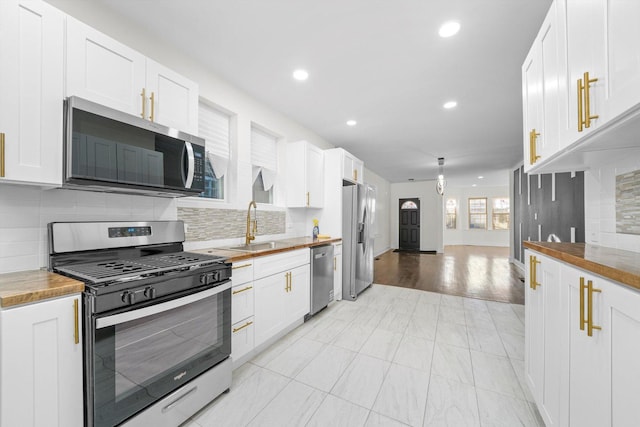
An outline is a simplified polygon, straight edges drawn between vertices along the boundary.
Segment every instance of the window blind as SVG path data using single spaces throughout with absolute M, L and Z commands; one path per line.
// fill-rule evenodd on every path
M 254 182 L 261 171 L 265 191 L 268 191 L 272 186 L 276 176 L 277 168 L 277 138 L 252 126 L 251 131 L 251 160 L 253 167 L 253 176 Z
M 226 174 L 228 168 L 230 153 L 230 116 L 216 109 L 205 103 L 199 102 L 199 136 L 205 139 L 205 148 L 207 157 L 212 165 L 215 176 L 219 179 Z

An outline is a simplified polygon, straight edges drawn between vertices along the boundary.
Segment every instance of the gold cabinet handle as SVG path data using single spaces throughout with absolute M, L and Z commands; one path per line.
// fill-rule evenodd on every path
M 534 256 L 533 259 L 533 289 L 536 290 L 538 286 L 541 286 L 541 284 L 537 282 L 537 264 L 541 264 L 541 261 L 538 261 L 536 256 Z
M 530 135 L 530 155 L 531 159 L 530 162 L 532 165 L 535 164 L 540 157 L 537 153 L 537 137 L 540 136 L 540 133 L 536 132 L 535 128 L 531 130 Z
M 594 288 L 591 280 L 589 280 L 587 287 L 587 329 L 587 334 L 590 338 L 593 334 L 593 330 L 602 330 L 601 326 L 593 325 L 593 293 L 596 292 L 600 293 L 601 289 Z
M 253 265 L 249 263 L 250 264 L 245 264 L 236 266 L 232 266 L 232 270 L 239 269 L 243 268 L 250 267 Z
M 79 344 L 80 340 L 79 333 L 79 306 L 78 299 L 74 299 L 74 340 L 75 344 Z
M 599 118 L 599 115 L 591 115 L 590 106 L 590 87 L 591 83 L 595 83 L 599 80 L 597 78 L 591 79 L 589 77 L 589 72 L 585 72 L 583 76 L 584 80 L 584 93 L 585 115 L 584 113 L 585 120 L 584 127 L 589 128 L 591 124 L 591 120 Z
M 154 92 L 152 92 L 150 98 L 150 104 L 151 109 L 150 120 L 152 122 L 154 122 L 155 112 L 155 96 Z
M 289 272 L 285 273 L 285 292 L 289 292 Z
M 253 324 L 253 322 L 252 321 L 248 321 L 243 325 L 237 328 L 233 328 L 232 330 L 234 334 L 235 333 Z
M 252 286 L 248 286 L 242 289 L 238 290 L 236 290 L 232 291 L 232 295 L 234 295 L 250 290 L 254 288 Z
M 357 181 L 358 179 L 358 170 L 356 169 L 354 169 L 353 174 L 354 180 Z
M 142 108 L 141 117 L 144 119 L 146 119 L 146 89 L 144 88 L 142 88 L 141 96 L 142 100 Z
M 5 133 L 0 133 L 0 177 L 5 177 Z
M 306 194 L 306 206 L 309 207 L 310 205 L 310 194 L 308 191 Z
M 288 292 L 291 292 L 292 290 L 292 273 L 290 272 L 287 273 L 288 287 Z
M 579 298 L 580 310 L 579 314 L 580 318 L 580 330 L 584 330 L 585 329 L 585 325 L 587 322 L 584 315 L 585 309 L 584 304 L 585 300 L 584 296 L 584 292 L 587 288 L 587 287 L 584 282 L 586 282 L 585 281 L 584 277 L 580 277 L 580 294 Z
M 582 132 L 584 123 L 583 114 L 583 93 L 584 87 L 582 79 L 577 79 L 577 99 L 578 104 L 577 106 L 578 118 L 577 129 L 578 127 L 578 132 Z

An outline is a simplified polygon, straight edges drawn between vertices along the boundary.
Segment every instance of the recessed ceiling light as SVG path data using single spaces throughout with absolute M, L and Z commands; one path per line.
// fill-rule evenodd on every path
M 482 179 L 485 177 L 483 176 L 478 176 L 478 179 Z
M 349 126 L 353 126 L 352 127 L 356 125 L 357 125 L 357 121 L 353 120 L 349 120 L 345 123 Z
M 456 21 L 448 21 L 441 25 L 441 26 L 439 30 L 439 35 L 444 38 L 447 38 L 452 36 L 458 33 L 460 29 L 460 23 Z
M 457 106 L 457 102 L 455 101 L 448 101 L 442 106 L 446 109 L 451 109 L 456 107 Z
M 298 69 L 294 71 L 293 74 L 294 79 L 298 80 L 299 81 L 304 81 L 308 79 L 309 75 L 307 71 L 303 69 Z
M 476 187 L 478 185 L 476 184 L 472 184 L 472 187 Z

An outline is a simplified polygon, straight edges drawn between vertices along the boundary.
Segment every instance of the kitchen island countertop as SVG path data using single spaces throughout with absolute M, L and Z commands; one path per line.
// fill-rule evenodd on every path
M 560 243 L 523 241 L 525 247 L 590 272 L 621 283 L 630 287 L 640 290 L 640 253 L 582 243 Z

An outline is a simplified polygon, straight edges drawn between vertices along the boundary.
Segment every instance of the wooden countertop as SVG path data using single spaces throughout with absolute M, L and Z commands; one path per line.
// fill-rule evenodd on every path
M 523 246 L 588 271 L 640 290 L 640 253 L 633 252 L 582 243 L 565 243 L 533 242 L 525 241 Z
M 231 250 L 224 247 L 218 248 L 209 248 L 197 250 L 191 250 L 190 252 L 202 253 L 222 256 L 226 258 L 228 262 L 236 262 L 252 258 L 280 253 L 305 248 L 319 246 L 341 241 L 341 238 L 323 238 L 314 240 L 312 237 L 295 238 L 276 240 L 278 244 L 277 248 L 261 250 L 254 252 L 247 252 L 236 250 Z
M 39 301 L 54 297 L 62 296 L 70 294 L 82 292 L 84 289 L 84 283 L 80 281 L 46 271 L 35 270 L 33 271 L 28 271 L 0 274 L 0 307 L 9 307 L 27 303 Z

